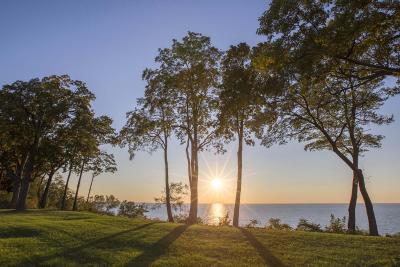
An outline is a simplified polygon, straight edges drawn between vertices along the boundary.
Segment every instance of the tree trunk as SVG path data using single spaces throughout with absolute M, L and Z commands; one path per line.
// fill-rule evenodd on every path
M 9 208 L 14 209 L 16 208 L 17 203 L 19 196 L 21 185 L 21 176 L 18 177 L 20 178 L 16 177 L 15 178 L 13 182 L 13 189 L 12 198 L 9 205 Z
M 190 209 L 189 213 L 188 224 L 193 224 L 197 223 L 198 200 L 198 154 L 197 145 L 196 143 L 191 145 L 191 151 L 191 187 L 190 185 L 191 196 Z
M 375 216 L 372 202 L 370 198 L 366 189 L 365 184 L 364 176 L 361 169 L 358 169 L 358 173 L 357 171 L 358 177 L 358 181 L 360 192 L 364 200 L 365 205 L 369 224 L 369 234 L 373 236 L 378 236 L 378 230 Z
M 355 216 L 357 200 L 358 186 L 357 174 L 353 170 L 353 174 L 352 187 L 351 196 L 349 205 L 348 210 L 348 232 L 353 233 L 355 232 L 356 228 L 356 214 Z
M 93 182 L 95 176 L 93 174 L 92 177 L 90 185 L 88 192 L 86 203 L 90 202 L 89 201 L 89 199 L 90 195 Z
M 16 207 L 16 210 L 21 211 L 25 210 L 26 208 L 26 201 L 29 191 L 30 183 L 31 181 L 34 164 L 34 162 L 35 152 L 29 155 L 27 161 L 26 165 L 23 172 L 23 177 L 21 181 L 21 186 Z
M 173 218 L 171 206 L 170 192 L 169 177 L 168 158 L 168 154 L 167 150 L 168 148 L 167 143 L 165 143 L 164 154 L 165 172 L 165 183 L 166 201 L 166 205 L 168 220 L 169 222 L 173 222 L 174 221 Z
M 189 146 L 190 142 L 188 137 L 186 148 L 185 150 L 186 154 L 187 162 L 188 174 L 189 184 L 191 187 L 191 161 L 189 153 Z
M 238 228 L 239 224 L 239 220 L 240 202 L 241 194 L 242 174 L 242 163 L 243 143 L 243 125 L 241 122 L 241 124 L 238 136 L 238 142 L 237 161 L 237 165 L 238 163 L 237 170 L 237 183 L 236 194 L 234 210 L 233 219 L 233 226 Z
M 79 189 L 82 176 L 85 163 L 83 161 L 81 168 L 79 177 L 77 186 L 76 190 L 75 195 L 73 206 L 73 211 L 76 211 L 78 207 L 77 206 L 77 201 Z
M 41 191 L 42 184 L 45 176 L 46 175 L 42 175 L 41 179 L 40 180 L 36 194 L 37 195 L 37 199 L 40 200 L 41 198 L 41 194 L 42 196 Z
M 71 161 L 69 171 L 67 179 L 64 190 L 61 206 L 61 210 L 65 210 L 66 194 L 67 196 L 68 186 L 69 182 L 73 167 L 73 165 Z
M 51 184 L 52 180 L 53 177 L 55 172 L 51 171 L 48 177 L 48 178 L 45 189 L 42 196 L 40 201 L 39 206 L 40 209 L 44 209 L 46 206 L 48 197 Z
M 5 172 L 1 169 L 0 170 L 0 190 L 2 190 L 1 186 L 2 184 L 2 182 L 4 175 Z

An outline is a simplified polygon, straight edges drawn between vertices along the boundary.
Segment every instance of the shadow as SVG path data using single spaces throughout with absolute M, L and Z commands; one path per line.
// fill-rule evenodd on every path
M 16 227 L 14 228 L 0 229 L 0 238 L 22 238 L 35 237 L 41 235 L 43 232 L 41 230 L 28 227 Z
M 251 232 L 243 228 L 239 228 L 240 230 L 247 239 L 249 242 L 257 251 L 267 265 L 277 267 L 283 267 L 285 266 L 281 261 L 280 259 L 276 257 L 266 248 L 265 248 L 263 244 L 255 238 Z
M 164 254 L 172 243 L 180 237 L 189 226 L 190 225 L 180 225 L 175 228 L 170 232 L 158 241 L 148 248 L 146 248 L 144 252 L 135 258 L 128 262 L 125 266 L 148 266 L 157 259 Z
M 79 261 L 83 264 L 94 263 L 92 262 L 86 262 L 87 259 L 80 253 L 83 249 L 94 247 L 99 247 L 103 243 L 110 244 L 110 241 L 114 243 L 113 239 L 119 236 L 136 231 L 137 231 L 155 224 L 155 222 L 151 222 L 140 226 L 122 231 L 100 238 L 92 240 L 82 245 L 75 247 L 69 248 L 62 250 L 50 255 L 33 257 L 25 261 L 20 263 L 21 266 L 30 265 L 44 265 L 48 261 L 54 259 L 58 257 L 72 257 Z M 72 238 L 77 238 L 71 235 Z

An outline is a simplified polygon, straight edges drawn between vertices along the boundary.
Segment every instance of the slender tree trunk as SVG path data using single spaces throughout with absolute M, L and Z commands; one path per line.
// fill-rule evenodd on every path
M 13 185 L 13 189 L 12 198 L 10 202 L 9 206 L 11 209 L 15 209 L 16 207 L 19 196 L 21 185 L 21 175 L 17 176 L 18 177 L 14 177 Z
M 165 189 L 166 195 L 166 205 L 168 220 L 169 222 L 173 222 L 174 221 L 173 218 L 171 206 L 170 192 L 169 177 L 168 158 L 168 150 L 167 152 L 168 146 L 166 142 L 168 140 L 165 140 L 164 156 L 165 170 L 165 185 L 166 191 Z
M 2 188 L 1 189 L 3 177 L 5 172 L 4 173 L 3 169 L 0 169 L 0 191 Z
M 34 162 L 33 156 L 29 156 L 24 172 L 23 178 L 21 182 L 21 186 L 16 207 L 16 210 L 21 211 L 25 210 L 26 208 L 26 200 L 28 195 L 31 179 L 32 174 L 33 170 Z
M 89 201 L 89 199 L 92 187 L 93 181 L 95 176 L 93 174 L 92 177 L 90 185 L 88 192 L 86 203 L 90 202 Z
M 40 200 L 41 200 L 41 189 L 42 185 L 45 175 L 43 175 L 40 180 L 36 194 L 37 195 L 37 199 Z
M 352 186 L 351 196 L 349 205 L 348 210 L 348 230 L 350 233 L 354 233 L 356 229 L 356 213 L 355 215 L 356 209 L 357 200 L 358 188 L 358 184 L 357 175 L 355 171 L 353 171 L 353 175 Z
M 10 208 L 15 209 L 16 209 L 17 203 L 18 201 L 21 188 L 22 177 L 26 163 L 28 158 L 28 154 L 26 154 L 22 156 L 21 165 L 20 163 L 19 165 L 17 161 L 17 165 L 16 171 L 14 176 L 13 174 L 13 180 L 14 178 L 13 185 L 13 193 L 12 198 L 10 204 Z M 7 172 L 5 172 L 4 175 L 7 175 Z
M 72 172 L 73 166 L 72 161 L 70 164 L 69 171 L 67 179 L 64 190 L 63 195 L 61 206 L 61 210 L 65 210 L 66 198 L 67 193 L 68 189 L 68 186 L 70 178 Z
M 187 163 L 188 173 L 189 184 L 191 187 L 191 161 L 189 153 L 189 147 L 190 141 L 188 137 L 186 148 L 185 150 L 186 152 Z
M 237 183 L 236 194 L 234 210 L 233 219 L 233 226 L 238 228 L 239 224 L 239 220 L 240 202 L 241 194 L 242 174 L 242 163 L 243 143 L 243 124 L 241 123 L 239 132 L 238 137 L 238 142 L 237 161 L 237 165 L 238 163 L 237 170 Z
M 191 197 L 190 209 L 189 213 L 188 224 L 193 224 L 197 223 L 198 201 L 198 153 L 196 140 L 197 138 L 194 139 L 195 144 L 192 144 L 191 151 L 191 174 L 192 172 L 191 179 L 191 187 L 190 185 Z
M 77 206 L 77 201 L 79 189 L 82 176 L 85 163 L 83 161 L 82 164 L 79 177 L 77 186 L 76 190 L 75 195 L 73 206 L 73 211 L 76 211 L 78 207 Z
M 44 209 L 46 206 L 48 197 L 51 184 L 52 180 L 53 177 L 55 172 L 52 171 L 49 175 L 48 178 L 45 189 L 42 196 L 40 201 L 39 208 Z
M 358 169 L 357 175 L 359 188 L 365 204 L 368 219 L 369 225 L 369 234 L 373 236 L 377 236 L 379 235 L 377 225 L 376 218 L 375 216 L 372 202 L 369 196 L 365 186 L 365 182 L 363 173 L 361 169 Z

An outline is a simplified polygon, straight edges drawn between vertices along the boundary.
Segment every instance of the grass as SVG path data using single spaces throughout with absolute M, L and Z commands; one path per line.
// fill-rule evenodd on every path
M 99 215 L 81 212 L 43 211 L 31 211 L 20 213 L 9 211 L 0 211 L 0 266 L 44 266 L 48 265 L 75 266 L 79 265 L 94 266 L 106 266 L 110 265 L 123 266 L 273 266 L 400 266 L 400 239 L 394 238 L 299 232 L 269 231 L 262 229 L 239 229 L 231 227 L 217 227 L 197 225 L 190 226 L 144 220 Z

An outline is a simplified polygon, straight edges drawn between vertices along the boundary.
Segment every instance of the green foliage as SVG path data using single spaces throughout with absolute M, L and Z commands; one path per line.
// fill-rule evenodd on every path
M 218 218 L 218 226 L 230 226 L 231 222 L 231 221 L 229 217 L 229 212 L 225 212 L 227 213 L 223 216 Z
M 177 212 L 182 213 L 184 205 L 184 199 L 188 194 L 188 185 L 184 184 L 182 183 L 184 182 L 178 182 L 174 183 L 170 183 L 170 200 L 171 206 L 175 212 Z M 159 198 L 155 198 L 155 201 L 154 208 L 158 208 L 162 205 L 166 205 L 166 198 L 165 189 L 164 189 Z
M 144 213 L 148 212 L 148 209 L 146 204 L 142 203 L 137 203 L 130 201 L 123 200 L 119 206 L 118 212 L 118 216 L 122 216 L 131 218 L 140 217 L 144 217 Z
M 292 230 L 292 226 L 291 228 L 288 224 L 282 223 L 281 223 L 280 219 L 276 218 L 270 218 L 265 228 L 268 230 L 288 230 L 288 231 Z
M 257 227 L 258 224 L 259 226 L 259 221 L 256 219 L 250 219 L 249 223 L 244 226 L 247 228 L 253 228 Z
M 87 210 L 97 213 L 109 215 L 115 215 L 116 213 L 117 208 L 119 207 L 121 202 L 114 196 L 112 195 L 105 195 L 107 196 L 100 195 L 96 195 L 90 199 L 87 205 Z
M 320 225 L 321 224 L 316 224 L 308 221 L 308 220 L 301 218 L 297 226 L 296 230 L 310 232 L 321 232 L 323 231 Z
M 325 232 L 334 233 L 344 233 L 347 231 L 346 226 L 346 217 L 341 218 L 343 219 L 337 218 L 333 215 L 335 214 L 331 214 L 330 217 L 330 223 L 325 228 Z

